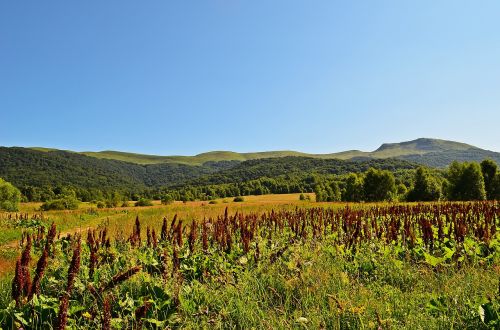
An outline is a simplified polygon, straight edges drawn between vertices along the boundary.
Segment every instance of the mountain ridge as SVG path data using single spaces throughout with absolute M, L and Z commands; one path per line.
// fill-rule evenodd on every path
M 458 160 L 478 160 L 485 157 L 500 161 L 500 153 L 483 149 L 461 142 L 430 138 L 419 138 L 414 140 L 392 143 L 383 143 L 380 147 L 373 151 L 349 150 L 331 153 L 321 154 L 308 153 L 290 150 L 284 150 L 253 152 L 246 152 L 242 153 L 222 150 L 206 152 L 191 156 L 179 155 L 151 155 L 111 150 L 74 152 L 96 158 L 118 160 L 142 165 L 163 163 L 193 165 L 202 165 L 207 162 L 232 161 L 244 161 L 257 159 L 293 156 L 326 159 L 356 160 L 365 159 L 374 159 L 397 158 L 419 162 L 426 165 L 441 167 L 448 165 L 450 159 L 455 153 Z M 57 149 L 38 147 L 33 147 L 29 149 L 47 152 L 57 151 Z M 447 161 L 440 161 L 439 156 L 442 152 Z M 75 151 L 62 150 L 68 152 Z

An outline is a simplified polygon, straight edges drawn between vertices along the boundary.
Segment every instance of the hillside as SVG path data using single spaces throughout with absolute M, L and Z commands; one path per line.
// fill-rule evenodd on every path
M 201 166 L 207 162 L 234 161 L 241 162 L 251 160 L 269 158 L 278 158 L 292 156 L 327 159 L 358 160 L 396 158 L 413 161 L 422 164 L 435 167 L 445 167 L 454 160 L 481 161 L 487 157 L 500 162 L 500 153 L 482 149 L 463 143 L 437 139 L 421 138 L 415 140 L 397 143 L 384 143 L 376 150 L 369 152 L 357 150 L 351 150 L 326 154 L 311 154 L 294 151 L 275 151 L 244 153 L 240 153 L 229 151 L 215 151 L 203 153 L 193 156 L 170 156 L 148 155 L 115 151 L 87 152 L 81 152 L 80 154 L 96 158 L 122 161 L 144 165 L 151 164 L 173 164 L 196 165 Z M 54 149 L 42 148 L 32 148 L 41 151 L 54 151 Z
M 10 148 L 0 147 L 0 176 L 23 190 L 29 187 L 60 187 L 69 186 L 84 190 L 114 191 L 115 190 L 132 192 L 150 188 L 167 187 L 180 187 L 191 184 L 195 185 L 242 182 L 263 177 L 271 178 L 283 175 L 294 174 L 306 175 L 315 173 L 324 174 L 334 174 L 363 171 L 371 166 L 393 170 L 414 168 L 416 165 L 406 161 L 392 159 L 370 160 L 366 162 L 340 160 L 336 159 L 319 159 L 293 156 L 257 159 L 242 162 L 232 161 L 205 162 L 203 166 L 172 163 L 161 163 L 144 165 L 115 160 L 101 159 L 72 152 L 60 151 L 40 151 L 31 149 L 14 147 Z
M 306 156 L 310 157 L 315 155 L 313 155 L 292 151 L 274 151 L 266 152 L 244 153 L 240 153 L 228 151 L 215 151 L 203 153 L 193 156 L 167 156 L 149 155 L 112 151 L 103 151 L 101 152 L 82 152 L 81 154 L 97 158 L 106 159 L 111 159 L 141 164 L 176 163 L 190 165 L 202 165 L 207 162 L 232 161 L 243 161 L 256 159 L 295 156 Z
M 23 148 L 10 148 L 0 147 L 0 176 L 18 187 L 71 186 L 84 189 L 112 190 L 110 189 L 129 190 L 141 189 L 147 187 L 177 184 L 226 168 L 232 164 L 219 163 L 202 166 L 192 166 L 180 164 L 162 164 L 142 165 L 115 160 L 99 159 L 71 152 L 59 151 L 40 151 Z
M 340 153 L 319 155 L 285 151 L 246 153 L 219 151 L 205 153 L 194 156 L 166 156 L 144 155 L 111 151 L 90 153 L 83 153 L 43 148 L 0 147 L 0 176 L 23 190 L 35 187 L 45 190 L 49 188 L 69 186 L 86 191 L 112 191 L 135 192 L 150 189 L 235 183 L 239 183 L 262 178 L 275 178 L 290 175 L 298 177 L 305 177 L 312 174 L 340 174 L 350 172 L 361 172 L 372 166 L 395 171 L 415 168 L 419 164 L 435 167 L 445 167 L 453 161 L 481 161 L 488 158 L 500 163 L 500 154 L 462 143 L 433 139 L 419 139 L 412 141 L 398 143 L 384 144 L 372 153 L 353 150 Z
M 353 161 L 334 159 L 319 159 L 304 157 L 299 157 L 287 156 L 289 157 L 258 159 L 243 162 L 231 168 L 208 175 L 192 180 L 189 184 L 194 186 L 233 183 L 239 183 L 262 178 L 276 178 L 282 176 L 304 176 L 312 174 L 346 174 L 352 172 L 360 173 L 366 171 L 371 167 L 393 171 L 414 169 L 419 165 L 407 161 L 395 159 L 372 159 L 365 161 Z

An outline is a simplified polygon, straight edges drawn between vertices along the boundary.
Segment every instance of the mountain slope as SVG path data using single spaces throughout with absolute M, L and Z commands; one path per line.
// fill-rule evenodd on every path
M 310 178 L 312 174 L 341 174 L 349 172 L 361 172 L 371 167 L 376 167 L 402 173 L 421 164 L 436 167 L 445 167 L 453 161 L 481 161 L 488 158 L 500 163 L 500 153 L 485 150 L 461 143 L 432 139 L 418 139 L 413 141 L 383 145 L 373 152 L 365 152 L 354 150 L 334 154 L 312 155 L 290 151 L 247 153 L 240 153 L 220 151 L 206 153 L 195 156 L 159 156 L 125 153 L 110 151 L 99 153 L 82 153 L 44 148 L 10 148 L 0 147 L 0 176 L 20 188 L 27 196 L 32 186 L 45 193 L 55 188 L 69 186 L 73 187 L 82 198 L 95 198 L 101 192 L 119 191 L 130 194 L 142 191 L 150 191 L 161 188 L 182 188 L 190 186 L 204 186 L 220 184 L 235 184 L 263 178 L 278 178 L 283 181 L 291 177 Z
M 399 143 L 389 143 L 383 144 L 373 152 L 365 152 L 357 150 L 352 150 L 327 154 L 311 154 L 293 151 L 278 151 L 242 153 L 227 151 L 216 151 L 204 153 L 193 156 L 167 156 L 147 155 L 114 151 L 90 152 L 82 152 L 81 154 L 97 158 L 119 160 L 139 164 L 150 164 L 173 163 L 189 165 L 202 165 L 207 162 L 232 161 L 243 161 L 267 158 L 276 158 L 292 156 L 326 159 L 335 159 L 352 160 L 397 158 L 414 161 L 430 166 L 444 167 L 453 161 L 455 156 L 457 160 L 481 161 L 486 158 L 490 158 L 494 160 L 500 160 L 500 153 L 482 149 L 463 143 L 437 139 L 422 138 Z M 38 150 L 49 151 L 52 149 L 38 148 Z
M 207 185 L 231 183 L 240 183 L 265 177 L 268 178 L 274 178 L 285 175 L 290 176 L 303 176 L 313 174 L 346 174 L 352 172 L 358 173 L 366 171 L 371 167 L 392 171 L 416 169 L 418 164 L 396 159 L 372 159 L 365 161 L 354 161 L 334 159 L 320 159 L 314 158 L 286 156 L 288 157 L 257 159 L 246 161 L 228 169 L 197 178 L 189 182 L 189 185 Z
M 86 189 L 97 189 L 101 190 L 122 189 L 128 190 L 141 189 L 146 187 L 176 184 L 204 175 L 212 173 L 227 167 L 222 164 L 215 166 L 211 164 L 204 166 L 192 166 L 180 164 L 162 164 L 142 165 L 114 160 L 98 159 L 72 152 L 58 151 L 40 151 L 23 148 L 10 148 L 0 147 L 0 176 L 18 187 L 33 186 L 39 187 L 48 186 L 71 186 Z
M 290 156 L 249 160 L 243 162 L 233 161 L 205 162 L 203 166 L 172 163 L 149 164 L 145 165 L 113 160 L 96 158 L 72 152 L 60 151 L 41 151 L 16 147 L 10 148 L 0 147 L 0 176 L 20 188 L 35 187 L 58 187 L 71 186 L 78 189 L 108 191 L 118 190 L 131 192 L 149 188 L 168 187 L 179 187 L 189 184 L 209 184 L 242 182 L 263 177 L 270 178 L 290 174 L 299 174 L 304 175 L 316 173 L 323 174 L 335 174 L 351 172 L 361 172 L 371 166 L 393 170 L 413 168 L 417 165 L 402 160 L 388 159 L 362 162 L 333 159 L 320 159 Z
M 140 164 L 176 163 L 190 165 L 202 165 L 207 162 L 232 161 L 243 161 L 255 159 L 270 158 L 293 156 L 315 156 L 307 154 L 293 151 L 274 151 L 266 152 L 244 153 L 240 153 L 228 151 L 215 151 L 203 153 L 193 156 L 169 156 L 147 155 L 114 151 L 103 151 L 101 152 L 82 152 L 81 154 L 97 158 L 118 160 Z

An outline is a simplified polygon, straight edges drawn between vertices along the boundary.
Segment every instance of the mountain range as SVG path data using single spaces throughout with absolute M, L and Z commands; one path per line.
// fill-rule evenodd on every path
M 306 176 L 312 174 L 340 174 L 350 172 L 362 172 L 370 166 L 395 171 L 415 168 L 420 164 L 437 168 L 443 168 L 455 160 L 462 161 L 481 161 L 489 158 L 500 164 L 500 153 L 482 149 L 463 143 L 434 139 L 422 138 L 412 141 L 383 144 L 376 151 L 366 152 L 356 150 L 327 154 L 310 154 L 292 151 L 277 151 L 246 153 L 240 153 L 225 151 L 214 151 L 192 156 L 165 156 L 147 155 L 114 151 L 90 152 L 78 152 L 45 148 L 0 147 L 0 176 L 20 188 L 35 187 L 55 187 L 70 186 L 85 190 L 108 190 L 135 191 L 148 188 L 196 186 L 225 183 L 235 183 L 262 178 L 275 178 L 292 175 Z
M 208 162 L 233 161 L 243 162 L 248 160 L 294 156 L 324 159 L 359 160 L 395 158 L 406 160 L 433 167 L 444 167 L 450 164 L 453 160 L 462 161 L 480 161 L 486 158 L 492 159 L 500 163 L 500 153 L 482 149 L 465 143 L 429 138 L 420 138 L 415 140 L 397 143 L 384 143 L 374 151 L 368 152 L 357 150 L 351 150 L 334 153 L 322 154 L 313 154 L 287 150 L 244 153 L 240 153 L 229 151 L 214 151 L 203 153 L 193 156 L 167 156 L 151 155 L 114 151 L 96 151 L 77 152 L 80 154 L 96 158 L 116 160 L 139 164 L 159 164 L 163 163 L 193 165 L 202 165 Z M 48 152 L 57 150 L 46 148 L 34 147 L 29 149 Z

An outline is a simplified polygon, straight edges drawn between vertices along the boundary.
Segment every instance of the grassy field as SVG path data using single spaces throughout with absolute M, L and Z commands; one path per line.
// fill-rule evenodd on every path
M 500 205 L 495 203 L 367 204 L 321 203 L 299 200 L 299 195 L 246 196 L 244 203 L 218 199 L 216 204 L 193 202 L 138 208 L 134 207 L 97 210 L 87 203 L 75 211 L 53 211 L 44 213 L 41 221 L 29 219 L 37 213 L 38 204 L 23 204 L 23 211 L 29 214 L 28 220 L 13 220 L 2 214 L 2 276 L 0 280 L 0 325 L 6 328 L 49 328 L 60 322 L 62 310 L 67 306 L 67 326 L 77 329 L 108 328 L 269 329 L 494 329 L 500 328 L 500 234 L 495 230 L 500 224 Z M 40 225 L 47 225 L 53 221 L 63 234 L 51 244 L 43 244 L 51 238 L 36 239 L 27 268 L 33 277 L 42 250 L 47 250 L 50 256 L 36 299 L 19 290 L 14 304 L 11 297 L 13 264 L 23 249 L 16 244 L 22 232 Z M 86 235 L 90 228 L 98 229 L 91 239 Z M 70 297 L 65 306 L 61 301 L 64 296 Z M 176 213 L 178 222 L 170 223 Z M 77 233 L 83 236 L 80 246 Z M 78 269 L 75 261 L 78 252 Z
M 200 220 L 222 214 L 227 206 L 230 213 L 241 212 L 262 212 L 274 209 L 317 206 L 319 204 L 299 200 L 299 194 L 284 194 L 282 195 L 246 196 L 243 202 L 233 202 L 231 198 L 216 200 L 214 205 L 204 201 L 184 202 L 177 202 L 167 205 L 163 205 L 158 201 L 154 201 L 152 207 L 123 207 L 108 209 L 97 209 L 93 204 L 81 203 L 78 210 L 64 211 L 55 211 L 39 212 L 41 203 L 21 203 L 20 212 L 10 215 L 15 218 L 16 214 L 28 214 L 29 219 L 34 215 L 43 216 L 43 223 L 47 228 L 53 221 L 61 233 L 84 233 L 90 228 L 96 228 L 105 224 L 109 229 L 111 233 L 115 234 L 122 231 L 128 235 L 136 216 L 140 217 L 142 223 L 147 226 L 158 226 L 162 221 L 164 216 L 170 219 L 176 214 L 187 222 L 193 219 Z M 14 269 L 16 259 L 19 253 L 18 243 L 23 232 L 31 225 L 30 221 L 22 222 L 8 219 L 9 213 L 0 213 L 0 277 L 11 274 Z M 314 199 L 314 194 L 309 194 L 310 198 Z

